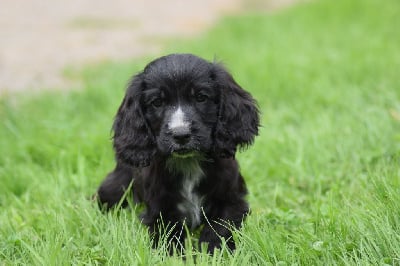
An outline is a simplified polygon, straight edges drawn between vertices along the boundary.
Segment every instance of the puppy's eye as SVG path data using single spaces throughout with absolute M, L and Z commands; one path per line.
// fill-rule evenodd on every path
M 204 94 L 200 93 L 196 93 L 195 96 L 196 101 L 199 102 L 205 102 L 207 100 L 208 96 Z
M 161 98 L 158 98 L 154 99 L 152 102 L 151 100 L 151 105 L 155 107 L 161 107 L 163 104 L 163 99 Z

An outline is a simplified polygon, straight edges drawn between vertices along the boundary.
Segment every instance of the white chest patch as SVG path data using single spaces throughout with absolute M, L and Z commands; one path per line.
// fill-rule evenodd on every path
M 201 175 L 196 176 L 191 179 L 184 179 L 181 189 L 180 193 L 183 199 L 178 205 L 178 209 L 183 213 L 186 218 L 186 222 L 188 226 L 192 229 L 196 227 L 200 224 L 201 218 L 201 208 L 203 200 L 202 196 L 194 190 L 200 181 L 204 177 Z
M 189 127 L 189 123 L 186 120 L 185 115 L 180 106 L 178 108 L 172 115 L 170 120 L 168 124 L 169 129 L 174 130 L 172 129 L 183 128 L 187 128 Z
M 196 189 L 200 182 L 204 178 L 204 174 L 199 164 L 198 160 L 189 158 L 189 159 L 170 159 L 167 165 L 169 169 L 182 174 L 182 181 L 179 193 L 182 198 L 181 202 L 179 202 L 177 206 L 178 210 L 182 213 L 185 218 L 186 225 L 192 229 L 196 228 L 200 224 L 201 218 L 202 207 L 204 196 L 199 194 Z

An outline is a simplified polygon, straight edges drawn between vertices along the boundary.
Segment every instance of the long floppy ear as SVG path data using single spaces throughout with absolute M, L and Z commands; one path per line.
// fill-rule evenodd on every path
M 258 135 L 259 119 L 259 111 L 256 102 L 250 94 L 243 89 L 236 83 L 231 74 L 226 71 L 223 67 L 215 63 L 214 74 L 213 76 L 221 92 L 220 103 L 219 120 L 215 132 L 215 150 L 218 155 L 222 157 L 233 157 L 237 147 L 241 148 L 245 148 L 252 144 L 256 135 Z
M 120 106 L 114 121 L 113 127 L 114 133 L 113 140 L 117 160 L 135 167 L 141 167 L 148 166 L 156 151 L 156 148 L 154 138 L 145 119 L 142 111 L 140 97 L 145 85 L 141 74 L 137 74 L 128 85 L 126 94 Z

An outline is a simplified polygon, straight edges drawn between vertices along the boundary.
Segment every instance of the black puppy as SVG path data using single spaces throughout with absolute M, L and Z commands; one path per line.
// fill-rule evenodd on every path
M 249 209 L 245 197 L 247 190 L 235 156 L 237 147 L 244 148 L 251 144 L 258 133 L 259 115 L 255 100 L 235 82 L 231 75 L 219 64 L 208 62 L 191 54 L 172 54 L 155 60 L 147 65 L 144 71 L 134 76 L 127 89 L 126 94 L 116 116 L 113 127 L 114 133 L 113 137 L 117 163 L 115 170 L 108 175 L 98 190 L 98 200 L 109 209 L 118 204 L 131 183 L 135 202 L 143 202 L 147 209 L 141 216 L 144 224 L 148 225 L 157 243 L 160 225 L 168 226 L 170 240 L 176 244 L 182 243 L 185 236 L 183 226 L 194 229 L 204 224 L 198 241 L 208 243 L 208 251 L 213 252 L 214 248 L 220 247 L 222 237 L 226 239 L 229 247 L 234 250 L 235 246 L 229 226 L 239 228 Z

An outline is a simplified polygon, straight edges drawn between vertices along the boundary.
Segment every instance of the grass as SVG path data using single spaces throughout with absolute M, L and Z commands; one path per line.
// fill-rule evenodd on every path
M 12 96 L 0 98 L 0 265 L 32 264 L 37 265 L 102 264 L 133 265 L 193 265 L 294 265 L 400 265 L 400 79 L 400 35 L 398 29 L 400 22 L 400 3 L 395 0 L 339 0 L 335 1 L 321 0 L 304 4 L 273 14 L 252 13 L 236 17 L 229 17 L 198 39 L 171 44 L 166 52 L 191 52 L 210 59 L 215 57 L 224 61 L 239 82 L 258 99 L 262 115 L 262 130 L 254 146 L 238 156 L 250 191 L 248 199 L 253 210 L 241 231 L 236 233 L 237 251 L 230 255 L 224 250 L 212 256 L 188 249 L 186 261 L 177 256 L 167 257 L 163 249 L 153 250 L 145 227 L 139 223 L 135 209 L 102 215 L 88 199 L 104 176 L 114 166 L 110 130 L 113 116 L 122 98 L 126 82 L 133 73 L 139 71 L 150 58 L 127 62 L 111 63 L 89 68 L 78 75 L 86 85 L 83 91 Z

